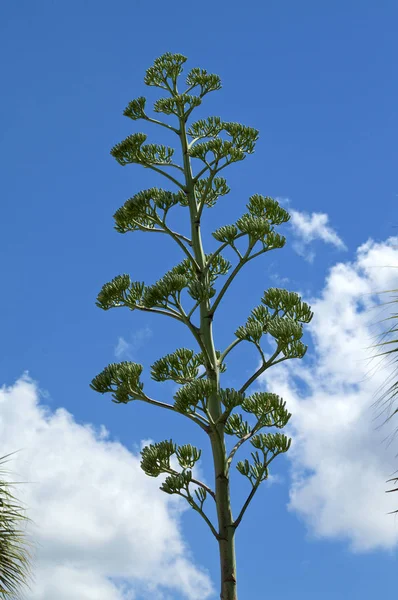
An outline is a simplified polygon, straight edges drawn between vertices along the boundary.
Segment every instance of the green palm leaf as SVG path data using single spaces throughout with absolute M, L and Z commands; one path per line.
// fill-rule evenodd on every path
M 9 491 L 14 482 L 8 482 L 2 476 L 7 472 L 0 469 L 0 596 L 1 600 L 16 600 L 20 598 L 21 588 L 24 586 L 29 586 L 27 582 L 31 574 L 30 560 L 31 556 L 28 547 L 32 544 L 26 539 L 24 531 L 18 526 L 21 521 L 26 522 L 31 520 L 24 515 L 18 502 L 13 495 Z M 0 457 L 0 464 L 2 464 L 13 453 Z
M 391 363 L 398 363 L 398 311 L 394 311 L 394 307 L 398 307 L 398 289 L 392 289 L 379 293 L 392 293 L 396 295 L 388 302 L 381 304 L 381 306 L 385 306 L 389 304 L 393 304 L 393 313 L 388 317 L 378 322 L 392 321 L 391 325 L 381 336 L 381 341 L 373 346 L 378 347 L 383 350 L 374 357 L 392 358 Z M 386 410 L 390 413 L 383 424 L 387 423 L 392 417 L 398 413 L 398 407 L 393 410 L 392 409 L 398 397 L 398 364 L 393 370 L 391 376 L 387 379 L 387 383 L 393 381 L 375 404 L 385 405 L 383 412 Z M 386 481 L 398 483 L 398 476 Z M 398 487 L 386 491 L 388 493 L 398 491 Z M 389 513 L 391 514 L 398 513 L 398 509 Z M 387 339 L 389 335 L 393 335 L 393 339 Z M 393 433 L 397 433 L 398 429 Z

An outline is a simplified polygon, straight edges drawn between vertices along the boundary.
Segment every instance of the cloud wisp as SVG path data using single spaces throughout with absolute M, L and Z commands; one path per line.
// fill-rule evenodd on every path
M 117 344 L 114 350 L 114 353 L 117 358 L 122 358 L 132 360 L 134 360 L 136 354 L 141 347 L 152 337 L 152 331 L 149 327 L 145 327 L 138 330 L 130 337 L 128 342 L 124 337 L 120 336 L 118 340 Z
M 310 214 L 306 212 L 298 211 L 289 207 L 290 201 L 288 198 L 278 198 L 279 203 L 288 205 L 288 211 L 291 217 L 289 223 L 295 238 L 292 245 L 293 249 L 308 262 L 313 263 L 315 256 L 315 251 L 310 248 L 311 243 L 318 240 L 333 246 L 339 250 L 347 250 L 346 245 L 329 223 L 329 217 L 326 213 L 314 212 Z

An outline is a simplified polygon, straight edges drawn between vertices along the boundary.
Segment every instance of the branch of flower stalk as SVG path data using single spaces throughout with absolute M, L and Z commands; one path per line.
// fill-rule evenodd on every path
M 211 170 L 212 166 L 216 164 L 220 159 L 218 158 L 209 163 L 205 162 L 207 166 L 202 169 L 193 179 L 193 182 L 196 183 L 196 182 L 207 170 Z M 231 163 L 227 160 L 220 168 L 215 171 L 216 174 Z
M 234 250 L 237 255 L 239 259 L 240 260 L 244 259 L 243 258 L 242 254 L 240 252 L 233 242 L 231 243 L 230 244 L 231 248 Z
M 236 453 L 241 446 L 252 437 L 254 436 L 261 427 L 257 427 L 258 423 L 258 421 L 256 425 L 252 430 L 252 431 L 247 434 L 243 437 L 235 444 L 227 458 L 227 474 L 230 470 L 230 467 L 233 459 Z
M 201 158 L 202 162 L 204 162 L 206 166 L 198 175 L 193 178 L 193 181 L 195 184 L 198 179 L 199 181 L 200 175 L 201 175 L 207 170 L 211 171 L 211 163 L 209 164 L 206 160 Z M 213 161 L 214 163 L 217 161 Z
M 198 219 L 200 219 L 202 215 L 203 210 L 205 203 L 204 199 L 206 198 L 207 194 L 211 188 L 214 177 L 216 173 L 216 170 L 212 171 L 211 169 L 211 175 L 210 175 L 204 191 L 203 194 L 199 208 L 198 213 Z
M 172 307 L 176 308 L 181 317 L 184 315 L 182 315 L 183 311 L 181 305 L 177 296 L 176 291 L 169 295 L 174 299 L 174 301 L 170 300 L 169 296 L 166 301 L 167 303 L 167 308 Z
M 167 87 L 157 84 L 155 84 L 156 86 L 157 87 L 166 91 L 170 91 L 170 89 L 167 83 L 167 80 L 166 83 L 163 79 L 164 84 L 165 82 Z
M 214 428 L 215 424 L 215 422 L 213 419 L 211 414 L 208 409 L 206 405 L 206 401 L 202 398 L 201 403 L 202 408 L 200 409 L 205 415 L 209 424 L 210 429 Z M 206 372 L 197 378 L 199 379 L 206 375 Z
M 188 243 L 192 248 L 192 241 L 184 236 L 173 231 L 166 225 L 165 221 L 161 221 L 162 225 L 165 229 L 165 232 L 169 234 L 175 241 L 180 247 L 189 259 L 195 268 L 199 268 L 198 267 L 197 263 L 194 257 L 185 246 L 181 240 L 182 239 Z
M 185 323 L 193 335 L 201 350 L 205 358 L 207 357 L 209 363 L 211 362 L 208 353 L 207 349 L 203 342 L 200 334 L 200 330 L 191 322 L 188 316 L 185 312 L 180 302 L 178 302 L 178 309 L 180 312 L 180 318 L 181 322 Z M 188 314 L 191 314 L 192 310 L 191 312 Z
M 185 122 L 187 121 L 189 117 L 192 112 L 196 107 L 195 106 L 191 106 L 191 108 L 185 113 L 184 114 L 184 118 Z
M 138 223 L 137 225 L 141 231 L 150 232 L 154 232 L 166 234 L 170 235 L 176 242 L 184 252 L 189 259 L 190 259 L 194 266 L 198 265 L 197 264 L 194 258 L 184 245 L 181 240 L 182 239 L 191 245 L 192 243 L 190 239 L 180 234 L 171 230 L 167 227 L 163 221 L 158 222 L 153 219 L 152 220 L 163 227 L 163 229 L 146 227 Z
M 192 246 L 192 240 L 189 238 L 183 235 L 173 231 L 166 225 L 165 221 L 162 221 L 162 225 L 166 228 L 165 229 L 172 237 L 175 236 L 179 239 L 185 241 L 191 248 Z
M 224 295 L 227 291 L 236 276 L 243 266 L 253 259 L 273 249 L 273 248 L 266 247 L 254 254 L 250 256 L 251 251 L 257 242 L 257 239 L 254 244 L 250 242 L 247 250 L 225 283 L 212 306 L 210 314 L 214 314 Z
M 137 304 L 134 308 L 138 310 L 140 310 L 144 312 L 150 312 L 163 315 L 168 316 L 177 320 L 183 323 L 184 322 L 179 314 L 174 311 L 172 311 L 172 309 L 168 310 L 164 310 L 153 308 L 149 308 L 138 305 Z
M 174 96 L 176 92 L 176 83 L 177 82 L 173 81 L 173 91 L 169 84 L 166 76 L 162 80 L 166 87 L 167 88 L 162 88 L 169 92 L 172 96 Z
M 250 439 L 259 431 L 265 426 L 261 424 L 262 418 L 267 414 L 273 410 L 269 410 L 260 418 L 259 418 L 256 424 L 251 431 L 244 436 L 235 444 L 227 458 L 227 473 L 229 472 L 232 461 L 235 455 L 238 450 L 244 443 Z
M 155 400 L 149 397 L 142 393 L 142 397 L 136 397 L 136 399 L 158 407 L 170 410 L 178 414 L 182 414 L 194 422 L 198 425 L 208 434 L 210 423 L 204 419 L 201 415 L 197 414 L 181 413 L 175 409 L 176 408 L 172 405 Z
M 192 478 L 191 481 L 192 483 L 201 487 L 206 490 L 208 494 L 212 497 L 214 501 L 216 501 L 216 497 L 215 494 L 212 489 L 207 486 L 207 485 L 200 481 L 195 478 Z
M 218 173 L 225 168 L 231 164 L 232 164 L 227 158 L 226 163 L 225 163 L 218 168 L 217 167 L 216 174 Z M 215 164 L 216 161 L 217 163 L 219 159 L 218 159 L 212 163 L 210 164 Z
M 238 273 L 241 269 L 250 259 L 250 253 L 254 245 L 249 242 L 249 244 L 246 252 L 240 261 L 230 275 L 222 288 L 210 309 L 209 315 L 214 315 L 215 312 L 222 299 L 225 294 Z
M 165 163 L 155 163 L 157 162 L 151 164 L 155 165 L 157 164 L 162 165 L 163 165 L 169 167 L 177 168 L 179 170 L 183 173 L 184 173 L 184 169 L 180 165 L 173 163 L 168 163 L 165 165 L 163 164 Z
M 283 356 L 282 358 L 274 362 L 269 366 L 273 366 L 279 363 L 289 359 L 289 357 L 287 357 Z
M 220 356 L 220 364 L 224 360 L 228 353 L 237 345 L 245 340 L 241 338 L 236 338 L 226 349 Z M 263 364 L 266 362 L 265 357 L 261 348 L 259 345 L 255 343 L 262 356 Z M 271 317 L 271 320 L 274 319 L 277 315 L 279 311 L 280 310 L 276 309 Z M 284 312 L 282 316 L 285 316 L 286 312 Z
M 281 350 L 278 344 L 276 350 L 269 360 L 264 363 L 246 382 L 240 389 L 238 393 L 244 393 L 247 388 L 268 368 L 273 365 L 286 359 L 286 356 L 274 363 L 273 360 L 280 354 Z
M 191 140 L 191 141 L 188 145 L 188 150 L 199 140 L 208 137 L 207 135 L 199 135 Z
M 261 473 L 252 489 L 237 518 L 233 523 L 233 527 L 236 529 L 239 525 L 247 509 L 257 490 L 261 482 L 261 477 L 262 475 L 274 459 L 279 453 L 275 453 L 268 463 L 264 463 L 264 468 Z
M 196 87 L 197 84 L 196 83 L 190 86 L 190 87 L 186 89 L 184 93 L 187 94 L 195 87 Z
M 166 223 L 166 217 L 169 209 L 164 209 L 163 219 L 159 218 L 156 211 L 155 212 L 157 218 L 154 218 L 149 215 L 147 215 L 150 220 L 156 224 L 164 228 L 165 232 L 167 233 L 178 243 L 185 253 L 187 253 L 187 249 L 182 244 L 181 240 L 185 241 L 192 248 L 192 240 L 189 238 L 177 232 L 175 232 L 168 227 Z M 196 262 L 194 258 L 191 254 L 186 254 L 194 263 L 196 266 Z
M 188 314 L 187 317 L 189 319 L 190 319 L 192 315 L 193 315 L 195 311 L 200 305 L 200 301 L 197 301 L 196 303 Z
M 186 496 L 180 492 L 179 495 L 186 499 L 192 508 L 201 515 L 209 527 L 214 536 L 217 540 L 219 539 L 219 535 L 215 528 L 208 517 L 207 516 L 204 512 L 197 504 L 191 495 L 188 489 L 187 487 L 187 494 L 189 495 Z
M 227 246 L 231 246 L 233 245 L 229 242 L 223 242 L 215 252 L 211 254 L 207 262 L 206 271 L 216 256 L 220 254 Z M 235 239 L 236 240 L 248 234 L 243 232 L 239 234 L 238 234 Z M 240 259 L 244 258 L 242 257 L 239 252 Z
M 165 127 L 179 135 L 180 131 L 176 129 L 170 125 L 162 122 L 158 120 L 152 118 L 146 115 L 146 116 L 142 118 L 152 123 Z
M 139 305 L 135 305 L 133 309 L 134 310 L 139 310 L 145 312 L 150 312 L 163 315 L 168 316 L 177 320 L 183 323 L 185 323 L 184 322 L 179 314 L 174 311 L 170 308 L 168 309 L 170 310 L 163 310 L 156 308 L 150 308 Z M 114 308 L 123 308 L 127 306 L 129 308 L 126 304 L 118 304 L 120 305 L 115 305 Z
M 264 247 L 263 249 L 257 252 L 251 256 L 250 256 L 249 260 L 251 260 L 259 256 L 264 253 L 274 249 L 273 247 Z
M 191 413 L 181 413 L 176 410 L 174 406 L 163 402 L 152 399 L 142 392 L 140 397 L 136 395 L 136 400 L 140 400 L 152 405 L 155 406 L 173 411 L 177 414 L 182 414 L 188 418 L 193 421 L 203 429 L 207 433 L 209 432 L 210 422 L 203 417 L 197 413 L 189 414 Z
M 263 362 L 263 364 L 267 362 L 265 358 L 264 352 L 263 351 L 259 343 L 258 342 L 254 342 L 254 344 L 259 352 L 262 360 Z
M 168 227 L 166 223 L 166 217 L 168 210 L 164 209 L 164 214 L 162 220 L 157 214 L 155 210 L 156 218 L 150 215 L 146 215 L 146 219 L 147 218 L 156 225 L 163 227 L 163 229 L 159 229 L 147 227 L 143 225 L 137 221 L 133 220 L 139 228 L 143 231 L 152 232 L 152 231 L 164 233 L 168 233 L 172 237 L 177 239 L 185 241 L 192 248 L 192 240 L 189 238 L 177 232 L 175 232 Z M 185 253 L 187 248 L 183 247 Z M 181 242 L 176 240 L 178 244 Z
M 206 168 L 205 166 L 194 178 L 193 176 L 193 181 L 195 184 L 207 170 L 211 170 L 211 168 L 212 164 L 215 164 L 216 160 L 214 160 L 213 163 L 208 164 L 205 160 L 206 164 Z
M 232 349 L 244 340 L 237 337 L 226 349 L 220 356 L 219 363 L 221 364 Z
M 181 189 L 185 190 L 185 186 L 173 177 L 164 171 L 156 167 L 152 164 L 143 162 L 144 163 L 141 163 L 144 168 L 148 168 L 166 177 Z
M 202 482 L 198 480 L 195 478 L 191 478 L 191 483 L 192 483 L 199 486 L 206 490 L 207 493 L 212 497 L 215 502 L 216 498 L 215 494 L 212 489 Z M 164 471 L 170 474 L 176 475 L 180 474 L 175 470 L 171 468 Z

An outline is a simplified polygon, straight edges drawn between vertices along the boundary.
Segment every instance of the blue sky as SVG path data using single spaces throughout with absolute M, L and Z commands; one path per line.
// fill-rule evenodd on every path
M 89 381 L 111 361 L 132 359 L 148 367 L 160 356 L 190 342 L 184 331 L 163 319 L 124 311 L 101 312 L 94 303 L 101 286 L 121 272 L 151 284 L 181 259 L 169 241 L 141 234 L 119 235 L 113 228 L 112 214 L 132 195 L 151 186 L 167 187 L 167 181 L 137 165 L 121 168 L 108 153 L 112 146 L 137 130 L 148 134 L 148 142 L 175 143 L 154 125 L 130 121 L 121 115 L 130 99 L 146 95 L 149 107 L 160 94 L 142 83 L 146 69 L 165 51 L 187 55 L 186 72 L 196 65 L 221 76 L 223 90 L 208 95 L 193 120 L 213 115 L 254 127 L 261 132 L 253 155 L 223 171 L 232 192 L 205 214 L 205 235 L 240 216 L 250 195 L 257 193 L 278 198 L 293 218 L 281 231 L 288 238 L 286 247 L 258 259 L 245 269 L 226 300 L 214 333 L 220 346 L 226 344 L 268 287 L 277 286 L 300 292 L 314 306 L 315 318 L 307 332 L 308 354 L 300 365 L 286 364 L 259 384 L 284 396 L 293 414 L 290 431 L 294 439 L 291 456 L 274 461 L 273 480 L 263 485 L 237 534 L 239 591 L 242 599 L 277 594 L 281 598 L 366 599 L 392 592 L 397 561 L 398 525 L 386 512 L 395 508 L 396 499 L 384 494 L 387 476 L 396 468 L 395 449 L 382 442 L 389 430 L 376 431 L 371 399 L 388 371 L 367 377 L 364 349 L 374 332 L 376 292 L 398 286 L 396 270 L 377 267 L 397 264 L 397 104 L 398 82 L 396 73 L 398 5 L 392 1 L 314 2 L 275 1 L 171 3 L 137 1 L 33 2 L 3 2 L 0 13 L 3 88 L 0 137 L 2 215 L 0 241 L 2 272 L 0 359 L 0 428 L 3 454 L 22 448 L 11 465 L 21 479 L 36 482 L 19 488 L 38 527 L 37 581 L 31 595 L 35 600 L 66 599 L 139 600 L 157 596 L 174 600 L 218 597 L 218 559 L 215 545 L 199 518 L 157 490 L 159 482 L 145 478 L 138 468 L 137 452 L 143 440 L 172 438 L 179 443 L 205 443 L 200 434 L 180 419 L 136 403 L 120 407 L 89 389 Z M 248 348 L 232 357 L 226 385 L 234 385 L 256 367 L 257 356 Z M 247 491 L 237 473 L 235 487 L 237 506 Z M 159 388 L 147 378 L 148 388 L 168 399 L 172 387 Z M 212 482 L 207 453 L 200 467 L 205 478 Z M 150 522 L 156 523 L 156 534 L 147 535 Z

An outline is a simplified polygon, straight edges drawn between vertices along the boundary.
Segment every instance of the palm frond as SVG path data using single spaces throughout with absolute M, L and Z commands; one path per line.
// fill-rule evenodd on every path
M 20 526 L 21 522 L 26 523 L 31 520 L 24 514 L 20 504 L 10 491 L 10 487 L 16 482 L 11 482 L 4 479 L 5 471 L 0 468 L 0 600 L 20 600 L 21 596 L 21 590 L 25 585 L 30 589 L 28 581 L 31 576 L 31 555 L 28 548 L 32 544 L 26 537 L 25 533 Z M 5 460 L 14 453 L 10 453 L 0 458 L 0 465 L 4 464 Z
M 378 322 L 393 321 L 392 325 L 380 336 L 382 340 L 372 347 L 380 347 L 383 351 L 377 354 L 376 357 L 393 358 L 390 363 L 398 363 L 398 338 L 396 335 L 391 339 L 385 339 L 389 336 L 398 332 L 398 311 L 394 313 Z M 389 413 L 386 419 L 384 420 L 383 425 L 390 421 L 398 412 L 398 408 L 393 409 L 394 402 L 398 400 L 398 365 L 393 368 L 393 372 L 387 379 L 383 386 L 384 388 L 387 383 L 388 387 L 375 404 L 381 403 L 384 407 L 380 414 L 387 411 Z M 391 304 L 398 306 L 398 294 L 393 299 L 381 305 L 383 306 Z M 393 289 L 382 293 L 398 293 L 398 289 Z M 385 491 L 389 493 L 398 491 L 398 487 Z M 386 481 L 398 483 L 398 478 L 393 478 Z M 398 510 L 388 514 L 398 514 Z M 393 437 L 398 431 L 398 426 L 394 432 Z M 383 349 L 386 345 L 389 349 Z M 392 384 L 388 385 L 391 380 Z

